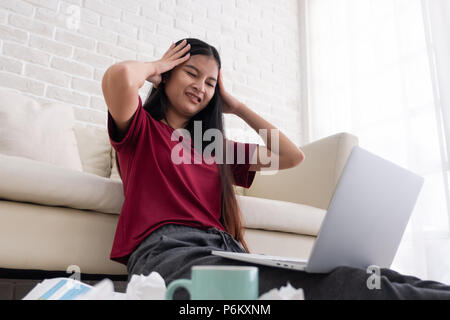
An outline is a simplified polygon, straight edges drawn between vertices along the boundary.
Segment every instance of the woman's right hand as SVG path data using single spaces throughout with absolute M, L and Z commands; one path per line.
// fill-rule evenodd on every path
M 190 44 L 186 44 L 187 40 L 184 40 L 176 46 L 174 42 L 166 52 L 161 59 L 151 62 L 154 66 L 155 70 L 154 74 L 146 79 L 146 80 L 153 83 L 154 87 L 158 87 L 162 79 L 161 74 L 168 71 L 172 69 L 176 66 L 186 61 L 190 58 L 190 53 L 186 53 L 186 52 L 190 50 Z M 182 56 L 185 54 L 186 54 L 183 58 Z

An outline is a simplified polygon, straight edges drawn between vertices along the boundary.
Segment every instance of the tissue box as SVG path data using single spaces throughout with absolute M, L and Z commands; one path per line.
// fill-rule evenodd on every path
M 51 279 L 47 279 L 40 283 L 35 286 L 22 300 L 75 300 L 78 296 L 83 295 L 90 291 L 93 287 L 85 284 L 84 284 L 79 281 L 69 278 L 55 278 Z

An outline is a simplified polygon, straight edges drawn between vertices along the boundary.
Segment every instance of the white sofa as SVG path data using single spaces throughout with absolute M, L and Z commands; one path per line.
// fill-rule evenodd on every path
M 70 265 L 78 266 L 82 274 L 126 275 L 126 267 L 108 259 L 123 199 L 122 183 L 119 177 L 106 129 L 75 123 L 72 106 L 61 103 L 42 104 L 22 94 L 7 90 L 0 90 L 0 268 L 7 270 L 37 270 L 66 271 Z M 346 133 L 340 133 L 301 147 L 307 159 L 295 168 L 280 171 L 274 175 L 263 175 L 258 171 L 250 189 L 236 188 L 245 226 L 245 238 L 252 252 L 269 254 L 308 257 L 337 182 L 353 146 L 359 144 L 356 137 Z

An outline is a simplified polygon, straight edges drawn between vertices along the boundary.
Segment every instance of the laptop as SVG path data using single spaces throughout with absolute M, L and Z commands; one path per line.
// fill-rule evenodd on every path
M 340 266 L 346 266 L 365 269 L 369 266 L 375 265 L 381 268 L 389 268 L 394 258 L 400 242 L 424 182 L 424 178 L 376 155 L 356 145 L 352 150 L 337 185 L 308 260 L 277 256 L 270 256 L 262 254 L 238 253 L 213 250 L 211 254 L 227 258 L 258 264 L 303 271 L 311 273 L 327 273 Z

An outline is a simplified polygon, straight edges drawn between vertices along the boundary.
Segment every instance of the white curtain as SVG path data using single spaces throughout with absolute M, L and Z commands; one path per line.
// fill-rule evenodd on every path
M 399 247 L 391 269 L 424 279 L 450 283 L 449 190 L 449 173 L 448 156 L 449 152 L 450 64 L 449 35 L 450 25 L 449 0 L 305 0 L 300 2 L 306 25 L 306 72 L 308 92 L 309 140 L 313 141 L 338 132 L 350 132 L 359 138 L 360 146 L 424 177 L 425 183 Z

